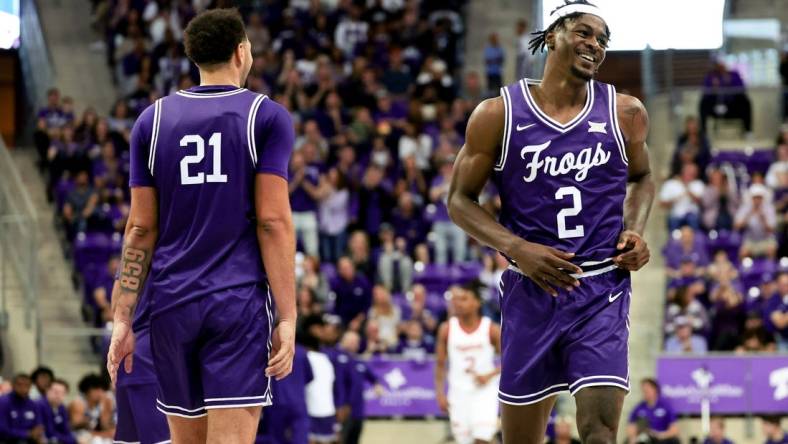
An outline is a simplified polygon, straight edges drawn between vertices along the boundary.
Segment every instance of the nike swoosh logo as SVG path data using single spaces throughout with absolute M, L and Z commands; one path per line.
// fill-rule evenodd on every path
M 623 293 L 623 291 L 621 291 L 614 295 L 612 293 L 610 294 L 608 299 L 611 303 L 618 299 Z
M 535 123 L 533 123 L 523 126 L 522 127 L 519 123 L 516 127 L 516 130 L 519 131 L 523 131 L 535 125 Z

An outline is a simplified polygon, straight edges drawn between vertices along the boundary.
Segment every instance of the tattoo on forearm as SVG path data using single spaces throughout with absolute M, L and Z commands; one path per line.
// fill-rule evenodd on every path
M 120 286 L 123 291 L 133 293 L 138 293 L 143 283 L 149 262 L 150 255 L 148 251 L 126 246 L 123 251 L 120 275 Z

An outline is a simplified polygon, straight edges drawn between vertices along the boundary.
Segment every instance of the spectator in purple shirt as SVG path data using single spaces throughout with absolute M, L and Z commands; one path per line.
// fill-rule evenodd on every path
M 389 218 L 390 211 L 394 205 L 390 192 L 391 186 L 385 179 L 385 169 L 378 165 L 372 164 L 367 169 L 364 175 L 359 193 L 359 199 L 358 222 L 359 228 L 369 233 L 375 233 L 380 225 Z
M 312 256 L 318 256 L 319 244 L 317 210 L 318 212 L 317 200 L 319 196 L 319 170 L 315 167 L 307 164 L 302 153 L 297 151 L 292 154 L 289 177 L 289 187 L 292 216 L 297 239 L 301 241 L 306 254 Z
M 65 397 L 68 395 L 69 389 L 68 383 L 60 379 L 55 379 L 50 386 L 46 393 L 46 397 L 39 400 L 39 405 L 46 436 L 48 444 L 76 444 L 76 440 L 70 428 L 68 413 L 64 404 Z
M 702 272 L 709 261 L 704 240 L 690 226 L 683 226 L 680 230 L 679 238 L 672 238 L 665 247 L 663 251 L 665 257 L 667 268 L 667 273 L 669 277 L 676 277 L 683 259 L 688 258 L 695 264 L 697 272 Z
M 350 258 L 343 256 L 338 260 L 338 275 L 331 283 L 331 290 L 336 294 L 334 309 L 334 313 L 340 316 L 343 324 L 357 331 L 365 319 L 366 313 L 370 309 L 372 300 L 372 289 L 370 284 L 365 276 L 357 272 Z
M 723 417 L 712 417 L 710 423 L 710 427 L 709 436 L 704 440 L 703 444 L 734 444 L 732 441 L 725 437 L 725 425 Z
M 665 444 L 679 444 L 679 431 L 676 414 L 669 402 L 661 397 L 659 384 L 655 379 L 647 378 L 641 381 L 641 387 L 643 399 L 632 411 L 629 417 L 629 423 L 627 427 L 628 444 L 633 444 L 641 442 L 655 442 Z
M 788 432 L 782 429 L 781 424 L 782 417 L 778 415 L 771 416 L 762 416 L 762 426 L 763 432 L 767 439 L 764 444 L 788 444 Z
M 66 122 L 66 117 L 61 106 L 60 93 L 57 88 L 50 88 L 47 93 L 47 105 L 39 110 L 37 114 L 38 121 L 39 123 L 38 128 L 44 130 L 63 126 Z
M 35 401 L 30 399 L 29 395 L 32 384 L 31 378 L 25 374 L 18 374 L 13 379 L 13 391 L 0 397 L 0 442 L 8 444 L 41 444 L 45 443 L 44 428 L 39 408 Z
M 783 270 L 778 277 L 777 282 L 777 293 L 771 296 L 766 305 L 766 312 L 771 325 L 774 329 L 774 333 L 778 350 L 782 352 L 788 351 L 788 272 Z
M 738 71 L 728 69 L 723 60 L 718 60 L 711 71 L 707 74 L 704 80 L 704 92 L 700 104 L 701 133 L 706 133 L 706 119 L 709 117 L 742 120 L 745 133 L 750 133 L 752 117 L 750 100 L 747 96 L 744 83 Z
M 283 444 L 287 443 L 296 444 L 308 444 L 309 418 L 307 411 L 305 392 L 306 385 L 314 379 L 311 366 L 307 358 L 307 351 L 302 345 L 296 344 L 291 375 L 281 380 L 272 380 L 272 392 L 278 407 L 266 410 L 261 419 L 261 426 L 258 432 L 258 443 Z M 270 440 L 262 440 L 265 436 Z
M 453 263 L 465 261 L 467 246 L 467 234 L 450 220 L 446 203 L 453 167 L 453 163 L 449 161 L 443 161 L 439 170 L 439 175 L 433 179 L 429 193 L 430 200 L 435 207 L 432 216 L 433 222 L 433 232 L 435 236 L 435 264 L 447 264 L 449 245 L 451 245 Z
M 60 105 L 60 91 L 56 88 L 50 88 L 47 94 L 47 105 L 38 110 L 37 116 L 36 129 L 34 133 L 34 143 L 39 156 L 39 167 L 43 170 L 47 164 L 47 151 L 50 145 L 50 130 L 54 128 L 59 128 L 65 124 L 65 121 L 62 109 Z
M 349 331 L 344 334 L 340 343 L 340 349 L 344 351 L 349 358 L 347 375 L 349 384 L 346 384 L 347 398 L 350 408 L 350 412 L 342 427 L 342 444 L 358 444 L 362 431 L 365 412 L 364 388 L 366 383 L 373 385 L 376 395 L 381 396 L 385 390 L 379 382 L 378 377 L 372 372 L 367 364 L 357 359 L 360 346 L 360 336 L 355 332 Z
M 420 362 L 424 361 L 428 355 L 434 351 L 434 338 L 425 336 L 423 328 L 420 322 L 416 320 L 409 320 L 404 323 L 403 330 L 404 334 L 399 343 L 397 349 L 397 353 L 402 355 L 404 359 Z
M 415 194 L 405 191 L 398 195 L 397 206 L 392 212 L 391 219 L 391 223 L 395 231 L 396 237 L 405 239 L 408 251 L 412 252 L 416 246 L 426 240 L 427 224 L 423 219 L 419 208 L 414 201 Z

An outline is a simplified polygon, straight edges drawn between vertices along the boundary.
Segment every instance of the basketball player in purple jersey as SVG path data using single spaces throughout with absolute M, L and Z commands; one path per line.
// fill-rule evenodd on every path
M 533 50 L 549 48 L 542 81 L 522 80 L 501 89 L 501 96 L 481 102 L 470 118 L 464 147 L 457 158 L 447 205 L 453 220 L 473 237 L 503 253 L 512 264 L 502 277 L 502 370 L 499 393 L 502 409 L 503 438 L 506 443 L 541 443 L 556 393 L 568 391 L 576 398 L 578 427 L 583 443 L 614 443 L 624 397 L 629 389 L 627 354 L 630 273 L 646 265 L 650 253 L 642 236 L 654 195 L 646 144 L 648 117 L 644 107 L 636 98 L 616 93 L 614 87 L 593 80 L 605 54 L 610 32 L 600 9 L 584 0 L 574 0 L 552 12 L 545 31 L 532 41 Z M 498 222 L 478 204 L 478 195 L 491 177 L 499 191 L 502 206 Z
M 114 295 L 114 326 L 107 367 L 114 381 L 122 361 L 126 372 L 132 372 L 135 341 L 131 326 L 141 286 L 150 285 L 150 341 L 158 387 L 156 407 L 166 414 L 173 443 L 253 443 L 262 406 L 271 405 L 270 377 L 282 378 L 290 373 L 294 350 L 295 303 L 294 264 L 295 241 L 288 197 L 287 168 L 294 137 L 291 119 L 285 108 L 264 96 L 242 88 L 252 64 L 251 49 L 238 11 L 218 8 L 195 16 L 183 33 L 187 55 L 200 68 L 201 85 L 158 100 L 140 115 L 131 133 L 131 209 L 125 233 L 119 284 Z M 276 300 L 278 317 L 275 322 L 271 294 Z
M 119 369 L 116 380 L 116 399 L 117 417 L 114 441 L 118 443 L 162 444 L 171 442 L 166 416 L 156 408 L 156 398 L 157 382 L 150 345 L 149 323 L 150 307 L 150 296 L 146 290 L 147 285 L 140 295 L 132 325 L 135 338 L 134 363 L 133 372 L 128 373 L 123 369 Z M 119 286 L 119 281 L 115 280 L 114 287 Z M 113 286 L 113 294 L 117 293 Z

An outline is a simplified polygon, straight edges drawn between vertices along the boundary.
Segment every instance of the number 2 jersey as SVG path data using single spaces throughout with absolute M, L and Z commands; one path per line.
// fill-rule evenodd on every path
M 566 124 L 559 123 L 540 110 L 528 87 L 540 82 L 524 79 L 500 89 L 505 106 L 505 128 L 501 151 L 494 168 L 493 180 L 499 191 L 501 199 L 500 224 L 523 239 L 576 254 L 574 262 L 580 263 L 607 259 L 615 255 L 618 236 L 623 229 L 623 204 L 626 193 L 628 172 L 624 140 L 616 119 L 616 94 L 613 86 L 592 80 L 587 83 L 586 101 L 580 113 Z
M 266 277 L 256 234 L 254 182 L 257 173 L 275 174 L 287 180 L 288 164 L 294 141 L 292 121 L 286 109 L 265 96 L 232 86 L 199 86 L 160 98 L 140 115 L 131 133 L 130 187 L 155 187 L 158 200 L 158 235 L 147 284 L 150 288 L 152 315 L 203 296 L 230 288 L 264 283 Z

